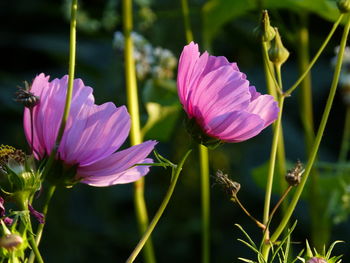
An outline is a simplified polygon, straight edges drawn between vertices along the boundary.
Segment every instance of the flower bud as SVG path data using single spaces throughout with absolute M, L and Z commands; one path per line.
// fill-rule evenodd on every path
M 286 175 L 285 178 L 289 185 L 292 186 L 296 186 L 300 184 L 302 174 L 303 174 L 305 170 L 303 168 L 302 163 L 298 160 L 294 168 L 290 170 L 288 170 Z
M 305 263 L 327 263 L 327 261 L 325 259 L 316 257 L 314 257 L 310 259 Z
M 338 0 L 337 3 L 338 9 L 339 9 L 341 13 L 348 13 L 350 10 L 350 0 Z
M 254 29 L 254 31 L 258 37 L 262 39 L 262 41 L 267 42 L 271 41 L 274 37 L 275 37 L 276 33 L 274 29 L 270 24 L 270 22 L 268 12 L 267 10 L 263 10 L 262 13 L 262 18 L 259 26 Z
M 11 251 L 14 250 L 20 246 L 23 242 L 23 241 L 22 237 L 17 234 L 6 234 L 6 235 L 1 237 L 0 240 L 0 247 L 4 248 Z
M 275 33 L 276 33 L 275 37 L 271 42 L 271 46 L 269 50 L 268 51 L 269 58 L 271 62 L 272 62 L 278 66 L 282 65 L 287 60 L 289 56 L 289 52 L 283 45 L 277 28 L 275 28 Z
M 40 102 L 40 98 L 32 93 L 30 91 L 30 85 L 25 80 L 24 85 L 25 83 L 25 88 L 23 88 L 19 87 L 18 91 L 16 92 L 16 96 L 14 100 L 21 103 L 26 107 L 28 108 L 32 108 L 35 106 Z
M 33 157 L 26 156 L 24 152 L 13 147 L 5 145 L 0 145 L 0 187 L 4 193 L 12 197 L 15 201 L 22 202 L 27 201 L 29 197 L 37 191 L 40 187 L 40 174 L 35 170 Z

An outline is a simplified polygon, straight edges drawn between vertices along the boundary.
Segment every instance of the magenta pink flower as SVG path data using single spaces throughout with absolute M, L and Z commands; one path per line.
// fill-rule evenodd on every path
M 179 63 L 177 83 L 180 101 L 189 118 L 195 121 L 205 135 L 223 142 L 238 142 L 246 140 L 258 134 L 265 128 L 277 119 L 279 109 L 276 102 L 272 96 L 268 95 L 262 95 L 256 91 L 255 87 L 251 86 L 246 78 L 246 75 L 239 71 L 237 64 L 228 62 L 224 56 L 219 57 L 211 56 L 206 52 L 200 56 L 197 44 L 191 42 L 189 45 L 185 46 L 181 55 Z M 207 139 L 201 136 L 201 143 L 205 144 Z
M 132 182 L 147 174 L 150 166 L 133 166 L 139 163 L 149 163 L 153 160 L 146 158 L 156 145 L 156 141 L 148 141 L 121 151 L 116 152 L 126 139 L 130 129 L 130 117 L 125 106 L 117 107 L 110 102 L 99 105 L 95 105 L 92 87 L 85 86 L 81 79 L 75 79 L 74 84 L 70 113 L 61 142 L 59 146 L 56 158 L 62 161 L 66 167 L 76 167 L 75 180 L 94 186 L 107 186 Z M 34 79 L 30 92 L 40 97 L 40 103 L 33 108 L 33 142 L 32 142 L 30 110 L 26 108 L 24 114 L 24 129 L 28 143 L 33 146 L 35 157 L 41 159 L 49 155 L 54 147 L 64 109 L 68 80 L 67 76 L 49 82 L 49 76 L 41 74 Z

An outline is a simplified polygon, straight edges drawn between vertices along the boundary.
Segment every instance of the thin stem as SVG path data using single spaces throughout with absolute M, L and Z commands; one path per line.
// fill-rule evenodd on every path
M 76 24 L 77 10 L 78 6 L 77 4 L 77 0 L 72 0 L 71 9 L 70 31 L 69 56 L 68 82 L 68 86 L 67 90 L 65 106 L 63 115 L 57 137 L 56 138 L 55 145 L 52 150 L 48 160 L 45 166 L 45 168 L 42 174 L 42 177 L 45 178 L 53 163 L 59 146 L 61 140 L 65 129 L 66 123 L 68 119 L 70 108 L 73 89 L 74 75 L 75 71 L 76 49 Z
M 344 15 L 342 14 L 340 14 L 336 22 L 334 23 L 332 28 L 330 32 L 312 60 L 307 68 L 307 69 L 299 78 L 292 87 L 285 92 L 285 95 L 288 96 L 297 88 L 302 81 L 308 74 L 311 69 L 327 45 L 329 41 L 333 35 L 335 31 L 342 19 Z
M 274 243 L 279 237 L 288 223 L 291 216 L 294 210 L 303 190 L 315 160 L 320 144 L 328 119 L 336 91 L 337 87 L 342 64 L 344 52 L 349 31 L 350 27 L 350 18 L 348 15 L 346 24 L 343 33 L 341 41 L 334 74 L 329 94 L 325 108 L 318 131 L 312 149 L 305 171 L 304 175 L 300 183 L 295 192 L 287 210 L 281 222 L 271 237 L 271 242 Z M 263 248 L 263 255 L 267 259 L 270 247 L 267 243 Z
M 188 151 L 181 161 L 177 167 L 167 192 L 158 210 L 155 215 L 141 239 L 129 257 L 126 261 L 126 263 L 130 263 L 134 262 L 134 261 L 150 236 L 162 215 L 170 200 L 174 191 L 177 182 L 184 163 L 191 151 Z
M 262 42 L 262 50 L 264 65 L 265 76 L 268 93 L 274 97 L 277 101 L 278 97 L 277 90 L 279 90 L 281 95 L 281 91 L 278 87 L 279 85 L 275 77 L 275 73 L 272 64 L 269 60 L 268 55 L 268 43 L 263 41 Z M 279 128 L 279 133 L 277 151 L 277 165 L 279 169 L 279 176 L 284 177 L 286 170 L 286 162 L 283 131 L 282 122 L 280 130 Z M 285 180 L 280 180 L 280 188 L 283 189 L 287 186 Z M 285 203 L 283 203 L 283 212 L 286 207 Z M 273 129 L 275 129 L 275 125 L 273 125 Z
M 122 0 L 123 23 L 123 27 L 125 39 L 125 48 L 124 52 L 125 62 L 125 72 L 127 95 L 127 104 L 131 118 L 130 140 L 132 145 L 136 145 L 142 143 L 142 138 L 140 128 L 139 105 L 137 85 L 135 69 L 135 64 L 133 54 L 133 41 L 131 36 L 133 24 L 132 9 L 132 0 Z M 146 205 L 144 197 L 144 177 L 134 183 L 134 203 L 139 229 L 141 235 L 146 231 L 149 222 Z M 150 263 L 156 262 L 152 243 L 150 238 L 145 246 L 144 252 L 145 262 Z
M 237 195 L 230 199 L 233 201 L 233 202 L 238 204 L 239 206 L 247 216 L 255 222 L 260 229 L 261 227 L 264 231 L 266 228 L 266 226 L 250 214 L 249 212 L 243 205 L 238 198 Z
M 201 178 L 201 191 L 202 213 L 202 263 L 210 263 L 210 188 L 209 171 L 208 150 L 204 145 L 199 145 L 200 170 Z M 190 23 L 188 4 L 187 0 L 181 0 L 182 6 L 182 10 L 187 43 L 193 42 L 193 36 Z
M 181 0 L 182 8 L 183 17 L 185 30 L 186 38 L 186 39 L 188 43 L 192 41 L 193 41 L 193 36 L 191 28 L 190 20 L 189 16 L 189 12 L 188 1 L 186 0 Z
M 35 260 L 36 259 L 38 263 L 42 263 L 44 262 L 39 251 L 33 235 L 30 232 L 28 239 L 30 245 L 35 256 Z
M 277 210 L 278 208 L 282 203 L 285 199 L 292 188 L 292 186 L 288 186 L 288 187 L 284 192 L 275 206 L 272 210 L 270 214 L 269 219 L 268 221 L 270 222 L 272 220 L 273 216 Z
M 210 186 L 209 171 L 208 148 L 200 144 L 199 147 L 200 166 L 201 180 L 201 188 L 202 210 L 202 263 L 210 263 Z
M 263 223 L 265 224 L 268 222 L 270 209 L 270 204 L 272 189 L 273 182 L 273 178 L 275 166 L 276 156 L 278 143 L 280 132 L 281 127 L 281 123 L 283 108 L 284 100 L 284 96 L 279 97 L 279 111 L 278 118 L 276 122 L 274 132 L 271 150 L 269 166 L 266 189 L 265 199 L 264 210 Z
M 36 232 L 36 236 L 35 241 L 37 246 L 39 246 L 41 239 L 43 231 L 46 221 L 48 210 L 49 205 L 53 195 L 56 189 L 56 186 L 54 185 L 50 185 L 47 192 L 45 201 L 44 202 L 44 206 L 42 210 L 42 212 L 45 218 L 45 223 L 41 224 L 39 224 Z M 30 257 L 28 263 L 30 263 L 34 262 L 35 255 L 32 253 L 31 252 Z

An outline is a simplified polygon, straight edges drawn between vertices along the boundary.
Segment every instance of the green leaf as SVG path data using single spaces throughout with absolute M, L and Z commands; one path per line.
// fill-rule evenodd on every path
M 288 9 L 300 13 L 301 10 L 313 13 L 318 15 L 329 21 L 334 21 L 339 17 L 339 12 L 336 6 L 335 1 L 319 0 L 265 0 L 262 7 L 261 4 L 262 1 L 250 0 L 209 0 L 203 7 L 203 34 L 205 43 L 210 43 L 215 36 L 220 30 L 221 27 L 227 23 L 249 12 L 257 10 L 258 8 L 267 9 Z
M 160 81 L 148 80 L 145 85 L 143 92 L 143 99 L 148 115 L 148 119 L 146 123 L 142 129 L 142 133 L 145 138 L 150 138 L 155 139 L 161 141 L 167 141 L 171 135 L 177 122 L 178 117 L 181 110 L 181 106 L 179 102 L 176 87 L 176 82 L 172 80 L 164 80 Z

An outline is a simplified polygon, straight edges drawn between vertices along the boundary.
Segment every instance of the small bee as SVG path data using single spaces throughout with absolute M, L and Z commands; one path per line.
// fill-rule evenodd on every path
M 285 178 L 289 185 L 292 186 L 296 186 L 300 184 L 302 174 L 303 174 L 305 170 L 303 167 L 303 166 L 299 159 L 295 165 L 295 167 L 290 170 L 288 170 L 286 175 Z
M 31 87 L 27 81 L 24 81 L 25 87 L 23 88 L 18 86 L 18 91 L 16 92 L 15 101 L 18 102 L 22 103 L 25 107 L 30 108 L 32 108 L 40 102 L 40 98 L 32 93 L 30 91 Z

